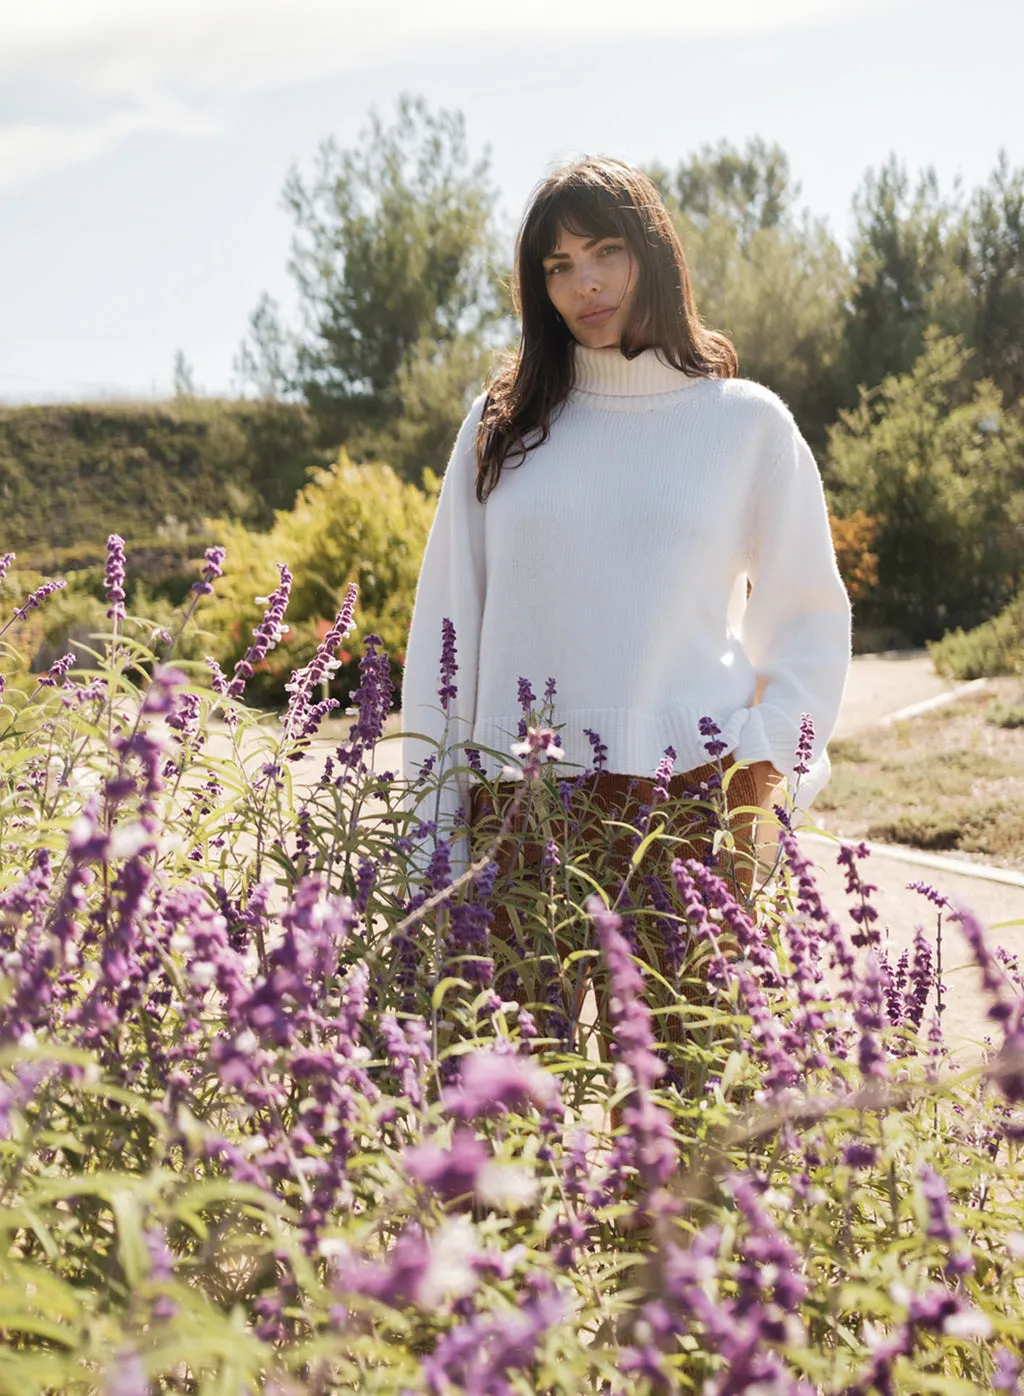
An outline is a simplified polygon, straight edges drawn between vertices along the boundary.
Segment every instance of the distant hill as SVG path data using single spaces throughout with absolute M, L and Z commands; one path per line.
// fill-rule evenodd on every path
M 270 526 L 275 509 L 288 509 L 311 468 L 328 460 L 316 444 L 312 425 L 304 406 L 289 403 L 183 397 L 159 404 L 101 404 L 0 407 L 0 551 L 16 550 L 20 561 L 44 570 L 91 560 L 112 530 L 131 540 L 182 544 L 201 533 L 204 516 L 227 515 L 257 529 Z

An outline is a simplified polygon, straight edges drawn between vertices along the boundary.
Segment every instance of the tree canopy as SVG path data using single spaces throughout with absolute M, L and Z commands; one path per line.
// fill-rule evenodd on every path
M 461 114 L 431 110 L 421 98 L 402 97 L 391 125 L 374 112 L 355 145 L 343 149 L 332 138 L 322 143 L 311 175 L 292 169 L 283 196 L 295 223 L 290 268 L 299 296 L 300 325 L 289 333 L 267 297 L 256 308 L 240 361 L 244 376 L 261 388 L 304 396 L 326 442 L 346 444 L 358 454 L 374 453 L 404 414 L 408 385 L 430 377 L 441 398 L 427 392 L 434 414 L 441 405 L 445 435 L 456 427 L 467 406 L 467 394 L 483 377 L 487 354 L 507 310 L 499 273 L 494 218 L 495 197 L 486 156 L 474 161 L 469 154 Z M 414 479 L 426 464 L 437 464 L 433 432 L 426 430 L 428 460 L 410 447 L 410 439 L 423 434 L 417 429 L 399 434 L 411 459 L 403 463 Z M 452 363 L 459 365 L 458 382 L 452 383 Z

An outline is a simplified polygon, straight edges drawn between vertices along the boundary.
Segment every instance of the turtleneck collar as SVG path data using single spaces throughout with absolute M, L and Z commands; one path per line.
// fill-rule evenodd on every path
M 667 363 L 655 348 L 647 349 L 632 359 L 626 359 L 617 348 L 593 349 L 577 344 L 574 349 L 575 361 L 575 392 L 615 398 L 646 397 L 684 390 L 705 380 L 685 374 Z

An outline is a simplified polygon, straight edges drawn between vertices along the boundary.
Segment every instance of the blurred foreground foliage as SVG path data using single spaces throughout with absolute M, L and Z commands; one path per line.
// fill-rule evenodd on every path
M 663 1396 L 668 1393 L 805 1396 L 1018 1391 L 1024 1337 L 1020 1102 L 1024 1099 L 1024 980 L 1017 960 L 992 949 L 976 920 L 922 888 L 937 914 L 933 936 L 919 927 L 899 955 L 880 932 L 863 848 L 842 848 L 851 915 L 826 907 L 784 818 L 779 857 L 748 896 L 731 869 L 739 850 L 723 801 L 724 769 L 700 794 L 631 811 L 627 825 L 594 817 L 586 774 L 545 766 L 558 709 L 525 710 L 517 797 L 494 843 L 456 880 L 448 830 L 432 823 L 439 790 L 469 759 L 456 732 L 430 772 L 383 773 L 377 748 L 389 702 L 389 657 L 366 636 L 355 718 L 339 746 L 307 759 L 326 710 L 315 700 L 354 622 L 351 590 L 311 663 L 295 674 L 282 724 L 267 730 L 243 704 L 248 680 L 279 637 L 292 583 L 287 565 L 242 663 L 201 691 L 169 663 L 175 640 L 145 646 L 126 636 L 117 538 L 106 567 L 110 634 L 95 666 L 59 661 L 43 686 L 3 695 L 0 757 L 0 1390 L 13 1392 L 376 1393 L 380 1396 Z M 971 946 L 994 1039 L 958 1063 L 942 1037 L 950 916 Z M 170 629 L 187 635 L 225 561 L 211 549 L 202 582 Z M 674 857 L 693 818 L 718 829 L 703 861 Z M 547 850 L 539 866 L 517 856 L 530 843 Z

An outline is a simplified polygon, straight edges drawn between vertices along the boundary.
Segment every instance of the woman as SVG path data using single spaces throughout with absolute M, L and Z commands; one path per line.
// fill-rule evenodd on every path
M 473 405 L 460 431 L 445 477 L 419 580 L 405 668 L 402 721 L 406 731 L 507 752 L 519 729 L 518 682 L 557 681 L 556 723 L 567 763 L 592 767 L 595 733 L 606 750 L 604 778 L 651 777 L 667 748 L 674 749 L 677 789 L 708 761 L 700 719 L 713 718 L 727 761 L 750 764 L 745 788 L 762 804 L 778 779 L 794 784 L 802 714 L 810 714 L 816 735 L 810 772 L 799 783 L 804 804 L 828 778 L 825 744 L 836 719 L 850 655 L 850 609 L 834 556 L 819 473 L 789 410 L 770 389 L 737 377 L 737 358 L 730 341 L 700 324 L 684 252 L 657 190 L 643 174 L 618 160 L 591 157 L 560 169 L 539 186 L 526 212 L 516 249 L 515 294 L 523 329 L 519 349 Z M 459 662 L 456 696 L 439 703 L 438 662 L 443 618 L 454 622 Z M 447 784 L 438 809 L 440 833 L 448 832 L 457 807 L 469 814 L 472 788 L 461 778 Z M 407 741 L 408 757 L 422 759 L 429 749 Z

